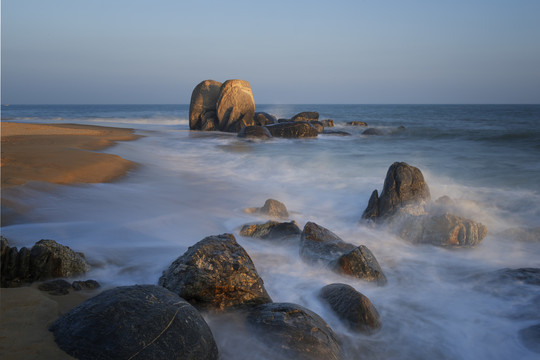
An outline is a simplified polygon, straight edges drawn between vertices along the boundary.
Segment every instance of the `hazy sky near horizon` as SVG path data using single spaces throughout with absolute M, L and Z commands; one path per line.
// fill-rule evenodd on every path
M 1 90 L 3 103 L 20 104 L 76 104 L 189 103 L 192 90 L 200 81 L 207 79 L 222 81 L 238 78 L 250 81 L 256 103 L 540 103 L 540 0 L 457 0 L 453 1 L 405 0 L 262 1 L 96 0 L 2 0 Z

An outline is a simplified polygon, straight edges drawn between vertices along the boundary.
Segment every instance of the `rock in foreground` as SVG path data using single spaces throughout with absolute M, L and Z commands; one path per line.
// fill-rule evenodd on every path
M 82 360 L 109 359 L 218 359 L 218 351 L 211 330 L 196 309 L 175 294 L 161 287 L 152 285 L 117 287 L 106 291 L 84 302 L 55 321 L 50 328 L 59 347 L 72 356 Z
M 172 263 L 159 279 L 159 285 L 174 292 L 198 308 L 205 309 L 209 308 L 219 310 L 239 308 L 272 302 L 264 287 L 263 281 L 259 276 L 251 259 L 247 253 L 236 241 L 235 237 L 231 234 L 223 234 L 205 238 L 189 248 L 186 252 Z
M 6 239 L 2 237 L 1 242 L 1 287 L 12 287 L 40 280 L 45 280 L 55 278 L 66 278 L 82 274 L 88 271 L 90 267 L 82 254 L 75 252 L 68 247 L 60 244 L 53 240 L 39 240 L 30 250 L 24 247 L 17 251 L 17 247 L 10 247 Z
M 319 315 L 299 305 L 288 303 L 273 303 L 258 306 L 249 311 L 247 320 L 250 325 L 260 337 L 264 339 L 265 343 L 275 350 L 275 359 L 330 360 L 343 359 L 342 347 L 333 331 Z
M 370 334 L 378 331 L 381 327 L 380 317 L 376 309 L 368 298 L 354 289 L 354 288 L 346 284 L 334 283 L 321 288 L 320 297 L 327 302 L 335 313 L 353 330 Z

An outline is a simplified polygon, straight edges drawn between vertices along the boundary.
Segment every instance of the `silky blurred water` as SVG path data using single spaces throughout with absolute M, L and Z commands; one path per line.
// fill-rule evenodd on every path
M 518 338 L 518 330 L 540 322 L 540 288 L 519 282 L 486 282 L 485 277 L 502 268 L 540 267 L 540 241 L 518 241 L 507 229 L 540 227 L 540 105 L 257 105 L 257 111 L 265 111 L 283 119 L 301 111 L 318 111 L 322 118 L 333 118 L 337 130 L 348 131 L 352 136 L 321 135 L 314 139 L 274 139 L 267 141 L 245 141 L 232 134 L 188 131 L 188 105 L 13 105 L 1 108 L 3 121 L 77 123 L 135 128 L 144 137 L 137 141 L 121 142 L 107 150 L 141 165 L 120 181 L 108 184 L 61 186 L 33 183 L 3 195 L 34 209 L 13 225 L 2 226 L 2 233 L 14 246 L 31 246 L 40 239 L 49 238 L 83 252 L 94 266 L 88 276 L 107 286 L 156 283 L 162 271 L 189 246 L 209 235 L 232 232 L 249 253 L 274 302 L 295 302 L 320 314 L 340 337 L 349 359 L 535 359 L 539 355 L 527 349 Z M 388 167 L 395 161 L 404 161 L 421 169 L 435 199 L 446 194 L 455 200 L 454 212 L 487 225 L 489 234 L 477 248 L 454 250 L 408 243 L 383 229 L 374 229 L 359 221 L 373 189 L 381 190 Z M 267 197 L 283 201 L 301 227 L 311 220 L 333 231 L 348 242 L 366 245 L 375 254 L 389 282 L 383 287 L 335 274 L 326 269 L 306 264 L 299 259 L 297 245 L 278 245 L 238 236 L 238 227 L 247 222 L 266 220 L 243 212 L 246 207 L 262 206 Z M 316 296 L 321 287 L 332 282 L 346 282 L 370 298 L 382 317 L 381 332 L 370 336 L 351 333 Z M 258 350 L 259 340 L 244 341 L 249 336 L 238 323 L 215 316 L 207 316 L 225 359 L 273 358 L 266 352 Z M 363 128 L 346 126 L 347 121 L 361 120 L 384 133 L 380 136 L 362 136 Z

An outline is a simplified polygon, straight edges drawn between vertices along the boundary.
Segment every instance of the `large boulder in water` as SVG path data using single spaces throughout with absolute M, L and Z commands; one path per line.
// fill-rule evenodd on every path
M 338 236 L 329 230 L 313 222 L 308 222 L 305 226 L 300 238 L 300 255 L 302 259 L 308 262 L 321 262 L 325 263 L 336 272 L 368 281 L 376 282 L 379 286 L 386 284 L 387 280 L 377 260 L 370 250 L 364 245 L 356 246 L 344 241 Z
M 424 179 L 423 175 L 419 169 L 404 162 L 396 162 L 390 166 L 387 172 L 382 192 L 379 198 L 377 190 L 372 193 L 369 203 L 362 216 L 363 218 L 374 220 L 388 218 L 407 207 L 415 209 L 419 206 L 423 206 L 426 202 L 430 200 L 430 193 L 429 188 Z
M 245 307 L 264 303 L 273 302 L 264 287 L 263 281 L 259 276 L 251 259 L 247 253 L 236 241 L 235 237 L 231 234 L 223 234 L 205 238 L 189 248 L 184 254 L 175 260 L 159 279 L 160 285 L 176 293 L 198 308 L 210 308 L 220 310 Z
M 367 297 L 359 292 L 349 285 L 337 283 L 324 286 L 321 290 L 320 297 L 327 302 L 335 313 L 353 330 L 370 334 L 378 331 L 381 327 L 381 322 L 379 314 L 375 307 Z
M 219 95 L 222 83 L 212 80 L 205 80 L 198 84 L 193 90 L 190 103 L 189 116 L 189 124 L 191 130 L 215 130 L 218 121 L 217 114 L 216 105 Z
M 314 121 L 318 121 L 319 117 L 319 113 L 317 112 L 311 112 L 307 111 L 309 112 L 302 112 L 295 115 L 290 120 L 294 122 L 299 121 L 305 121 L 309 122 Z
M 288 303 L 273 303 L 258 306 L 250 310 L 247 319 L 249 324 L 254 330 L 256 334 L 263 338 L 267 345 L 272 348 L 276 359 L 327 360 L 336 360 L 344 358 L 340 343 L 333 331 L 319 315 L 299 305 Z
M 30 249 L 23 247 L 18 251 L 16 247 L 10 247 L 6 239 L 2 237 L 1 242 L 1 287 L 12 287 L 40 280 L 45 280 L 55 278 L 70 277 L 82 274 L 88 271 L 90 267 L 83 255 L 74 251 L 68 247 L 60 244 L 53 240 L 40 240 Z
M 228 80 L 223 83 L 220 89 L 216 105 L 218 121 L 219 121 L 219 131 L 234 132 L 238 133 L 243 127 L 255 125 L 254 119 L 255 109 L 255 104 L 253 94 L 249 82 L 242 80 L 234 79 L 236 80 Z
M 73 357 L 84 360 L 103 359 L 218 359 L 218 350 L 212 332 L 205 321 L 196 309 L 177 295 L 161 287 L 153 285 L 137 285 L 115 288 L 104 292 L 84 302 L 56 320 L 50 328 L 59 347 Z
M 269 130 L 273 137 L 293 138 L 316 137 L 318 136 L 318 130 L 307 122 L 285 122 L 277 124 L 269 125 L 265 126 Z

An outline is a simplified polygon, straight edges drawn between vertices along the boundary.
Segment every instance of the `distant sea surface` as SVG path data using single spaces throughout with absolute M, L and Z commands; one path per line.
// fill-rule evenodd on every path
M 529 283 L 499 279 L 496 272 L 505 268 L 540 268 L 540 241 L 537 229 L 540 225 L 540 105 L 304 105 L 257 105 L 257 109 L 286 119 L 301 111 L 319 111 L 321 119 L 334 119 L 335 130 L 350 132 L 351 136 L 322 135 L 313 139 L 274 139 L 267 141 L 247 141 L 227 133 L 189 131 L 188 105 L 2 105 L 2 120 L 38 123 L 74 123 L 135 128 L 144 137 L 136 141 L 122 142 L 106 150 L 142 165 L 118 182 L 104 184 L 50 187 L 32 183 L 19 190 L 18 200 L 34 209 L 20 223 L 2 227 L 2 234 L 18 247 L 29 246 L 47 237 L 85 253 L 94 266 L 89 276 L 108 286 L 156 283 L 162 271 L 189 247 L 206 236 L 232 231 L 252 258 L 273 301 L 298 303 L 320 314 L 342 339 L 349 359 L 537 359 L 539 355 L 523 345 L 519 330 L 540 323 L 540 286 Z M 388 166 L 399 160 L 420 168 L 430 188 L 433 201 L 444 194 L 453 199 L 459 214 L 488 226 L 488 236 L 474 249 L 450 250 L 432 246 L 410 244 L 386 230 L 370 227 L 359 221 L 373 189 L 381 191 Z M 243 208 L 261 206 L 268 197 L 283 201 L 301 227 L 311 220 L 333 231 L 347 242 L 366 245 L 374 253 L 389 281 L 383 288 L 301 262 L 296 246 L 281 246 L 238 236 L 238 227 L 247 222 L 265 221 L 244 212 Z M 383 326 L 379 333 L 369 336 L 350 332 L 316 296 L 321 287 L 332 282 L 346 282 L 370 298 L 380 314 Z M 212 316 L 208 318 L 224 359 L 251 359 L 257 353 L 241 340 L 241 330 Z M 364 127 L 351 127 L 345 123 L 359 120 L 383 132 L 378 136 L 363 135 Z

